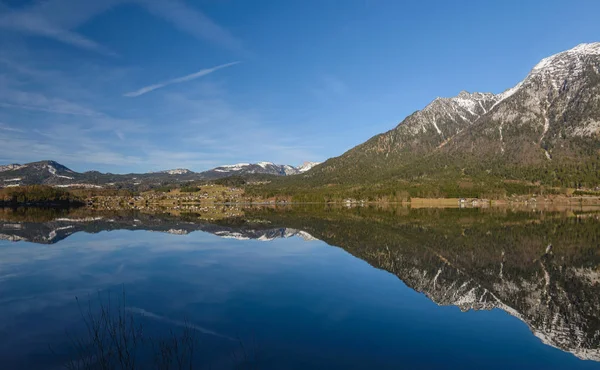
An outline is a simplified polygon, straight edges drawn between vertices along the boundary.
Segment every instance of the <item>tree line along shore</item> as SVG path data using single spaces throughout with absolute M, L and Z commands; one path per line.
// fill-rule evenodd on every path
M 150 209 L 154 208 L 193 209 L 194 205 L 206 203 L 231 204 L 280 204 L 303 203 L 332 203 L 350 206 L 369 204 L 409 204 L 413 207 L 476 207 L 499 206 L 510 204 L 524 204 L 533 206 L 550 204 L 591 206 L 600 205 L 600 192 L 582 192 L 572 191 L 563 193 L 529 194 L 514 194 L 510 196 L 492 198 L 480 197 L 412 197 L 405 195 L 401 197 L 375 196 L 354 197 L 350 196 L 333 196 L 326 194 L 309 198 L 301 197 L 297 198 L 292 195 L 260 193 L 254 188 L 249 191 L 245 186 L 229 186 L 214 184 L 203 184 L 205 185 L 169 186 L 141 192 L 125 189 L 66 189 L 43 185 L 33 185 L 0 189 L 0 206 L 6 207 L 17 206 L 57 206 L 76 207 L 85 206 L 100 209 Z

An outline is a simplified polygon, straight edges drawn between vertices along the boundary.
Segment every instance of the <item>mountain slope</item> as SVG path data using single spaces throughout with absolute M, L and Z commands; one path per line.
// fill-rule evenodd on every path
M 38 184 L 59 184 L 65 181 L 72 182 L 82 179 L 82 175 L 73 171 L 66 167 L 54 161 L 40 161 L 22 165 L 18 164 L 13 164 L 4 166 L 0 166 L 0 177 L 5 186 L 18 185 L 23 183 Z
M 539 165 L 554 160 L 582 158 L 580 156 L 592 156 L 597 153 L 600 128 L 600 43 L 579 45 L 575 48 L 542 60 L 521 83 L 503 94 L 493 108 L 470 129 L 454 138 L 449 146 L 441 152 L 451 154 L 457 151 L 464 151 L 479 154 L 504 156 L 509 163 L 530 163 Z
M 600 43 L 580 45 L 570 50 L 546 58 L 536 65 L 524 80 L 514 87 L 500 94 L 462 92 L 454 98 L 437 98 L 422 110 L 410 115 L 392 130 L 374 137 L 338 157 L 332 158 L 303 175 L 303 181 L 312 186 L 354 185 L 358 184 L 369 185 L 384 182 L 405 182 L 409 184 L 456 183 L 463 181 L 488 182 L 520 181 L 551 186 L 592 187 L 600 184 Z M 295 180 L 279 181 L 282 186 L 293 185 Z

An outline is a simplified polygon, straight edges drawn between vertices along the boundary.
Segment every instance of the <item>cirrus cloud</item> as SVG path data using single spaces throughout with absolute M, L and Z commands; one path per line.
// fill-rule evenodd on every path
M 210 68 L 200 70 L 194 73 L 181 77 L 176 78 L 163 82 L 146 86 L 135 91 L 124 94 L 124 96 L 129 97 L 136 97 L 169 85 L 176 84 L 193 80 L 198 78 L 212 73 L 218 70 L 240 63 L 239 61 L 224 64 Z

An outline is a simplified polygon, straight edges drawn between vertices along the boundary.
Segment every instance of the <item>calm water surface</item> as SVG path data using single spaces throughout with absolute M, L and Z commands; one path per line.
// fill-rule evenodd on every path
M 4 212 L 0 224 L 0 365 L 2 369 L 61 368 L 77 355 L 72 338 L 86 338 L 81 312 L 97 312 L 100 302 L 122 305 L 148 335 L 163 335 L 190 327 L 196 337 L 195 368 L 318 369 L 513 368 L 542 369 L 600 369 L 600 222 L 596 214 L 583 212 L 499 212 L 472 210 L 314 210 L 256 211 L 234 221 L 207 222 L 195 218 L 136 214 L 36 214 Z

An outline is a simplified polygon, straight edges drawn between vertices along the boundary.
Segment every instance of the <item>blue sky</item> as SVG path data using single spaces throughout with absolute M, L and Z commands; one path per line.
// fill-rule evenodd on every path
M 455 96 L 462 90 L 498 93 L 517 84 L 540 59 L 585 42 L 600 41 L 600 2 L 594 0 L 546 1 L 449 1 L 321 0 L 317 1 L 173 0 L 62 0 L 30 1 L 0 0 L 0 163 L 26 162 L 51 158 L 79 171 L 95 169 L 117 173 L 141 172 L 181 167 L 199 171 L 223 164 L 265 161 L 296 165 L 306 161 L 320 161 L 338 155 L 378 133 L 389 130 L 414 111 L 422 108 L 437 96 Z

